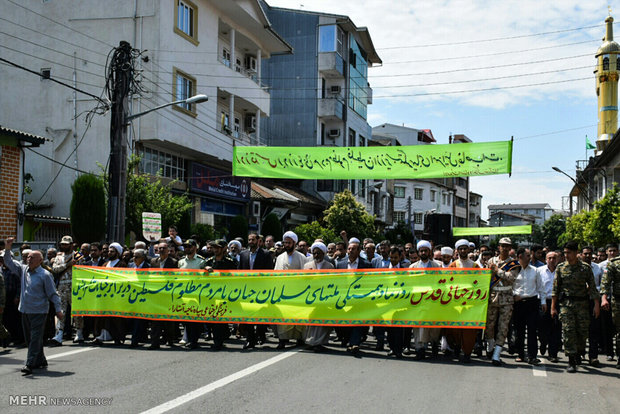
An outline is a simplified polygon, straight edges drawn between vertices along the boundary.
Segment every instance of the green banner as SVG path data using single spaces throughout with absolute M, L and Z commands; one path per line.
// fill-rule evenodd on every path
M 294 324 L 336 326 L 371 325 L 480 328 L 485 326 L 490 276 L 489 269 L 399 269 L 274 271 L 218 271 L 211 273 L 199 270 L 176 270 L 150 269 L 144 270 L 75 266 L 73 272 L 72 295 L 72 315 L 134 317 L 157 320 L 197 321 L 236 323 Z
M 453 227 L 453 236 L 472 236 L 487 235 L 520 234 L 532 234 L 532 225 L 522 225 L 520 226 L 489 227 Z
M 349 147 L 253 147 L 235 146 L 233 157 L 233 175 L 253 177 L 307 179 L 403 179 L 478 176 L 511 173 L 512 153 L 512 141 L 498 141 L 496 142 L 449 144 L 443 145 Z

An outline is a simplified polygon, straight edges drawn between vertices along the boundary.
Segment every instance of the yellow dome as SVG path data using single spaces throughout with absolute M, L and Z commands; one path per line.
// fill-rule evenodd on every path
M 613 41 L 606 41 L 601 45 L 597 51 L 596 55 L 597 57 L 602 54 L 616 53 L 620 52 L 620 45 L 616 42 L 612 40 Z

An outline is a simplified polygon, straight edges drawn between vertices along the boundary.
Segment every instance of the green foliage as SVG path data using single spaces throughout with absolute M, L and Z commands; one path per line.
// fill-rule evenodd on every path
M 104 186 L 103 182 L 100 177 L 90 174 L 83 174 L 76 179 L 71 186 L 73 195 L 70 206 L 70 214 L 72 233 L 76 242 L 90 242 L 103 240 L 106 230 L 106 206 Z
M 361 240 L 366 237 L 375 238 L 377 233 L 374 224 L 374 217 L 370 215 L 362 204 L 357 201 L 352 193 L 348 190 L 344 190 L 343 192 L 335 194 L 334 198 L 327 210 L 324 211 L 324 219 L 327 227 L 336 234 L 340 234 L 341 230 L 346 230 L 349 237 L 356 237 Z
M 247 240 L 248 230 L 248 223 L 247 218 L 241 215 L 236 215 L 238 216 L 233 217 L 230 224 L 230 229 L 228 235 L 229 240 L 232 240 L 240 236 L 244 241 Z
M 410 242 L 413 243 L 414 241 L 414 235 L 412 234 L 410 226 L 406 223 L 400 220 L 393 229 L 390 229 L 385 232 L 384 239 L 390 240 L 391 243 L 398 244 L 405 244 Z M 374 241 L 377 242 L 377 240 Z
M 560 245 L 570 240 L 578 241 L 582 246 L 587 244 L 597 247 L 604 246 L 609 243 L 616 243 L 620 235 L 620 200 L 620 191 L 616 185 L 606 193 L 605 197 L 594 203 L 592 211 L 582 211 L 567 220 L 566 225 L 566 231 L 560 238 Z
M 215 234 L 214 228 L 210 225 L 201 223 L 196 223 L 191 226 L 191 235 L 195 234 L 199 236 L 201 243 L 204 245 L 207 241 L 216 239 L 217 238 Z
M 338 237 L 334 231 L 330 229 L 321 226 L 318 221 L 312 221 L 314 222 L 299 225 L 292 230 L 297 234 L 300 241 L 305 240 L 310 246 L 314 241 L 316 239 L 322 239 L 326 244 L 332 242 L 337 241 Z
M 152 212 L 161 213 L 162 217 L 162 232 L 167 233 L 168 226 L 173 225 L 178 225 L 181 219 L 185 213 L 192 209 L 193 205 L 191 201 L 185 194 L 181 195 L 176 195 L 171 192 L 172 182 L 167 185 L 163 184 L 158 176 L 154 182 L 149 175 L 134 172 L 136 167 L 139 162 L 139 158 L 132 157 L 127 168 L 128 173 L 126 197 L 126 220 L 125 222 L 126 232 L 134 231 L 138 235 L 142 236 L 142 212 Z
M 272 235 L 276 241 L 281 240 L 282 238 L 282 227 L 279 219 L 275 213 L 271 213 L 266 216 L 261 228 L 261 233 L 265 236 Z
M 559 214 L 554 214 L 544 223 L 542 227 L 543 239 L 543 245 L 548 246 L 553 250 L 557 250 L 560 245 L 560 237 L 566 230 L 566 218 Z

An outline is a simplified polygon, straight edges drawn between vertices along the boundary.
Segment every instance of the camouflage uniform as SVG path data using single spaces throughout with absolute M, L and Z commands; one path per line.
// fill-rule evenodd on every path
M 552 296 L 557 298 L 557 303 L 559 307 L 559 318 L 562 325 L 563 341 L 566 355 L 570 357 L 585 351 L 589 330 L 590 323 L 589 300 L 599 300 L 599 294 L 596 288 L 593 272 L 589 264 L 579 261 L 574 265 L 570 265 L 566 261 L 557 266 L 552 292 Z
M 601 295 L 606 295 L 611 307 L 612 317 L 615 328 L 615 342 L 616 350 L 620 351 L 620 257 L 611 260 L 608 265 L 607 270 L 604 274 L 601 283 Z
M 486 265 L 490 268 L 493 264 L 497 266 L 497 275 L 500 280 L 494 284 L 490 291 L 485 334 L 487 340 L 495 340 L 495 345 L 503 346 L 507 335 L 512 314 L 514 300 L 513 297 L 513 284 L 519 273 L 519 269 L 513 269 L 509 271 L 505 271 L 500 268 L 513 259 L 509 257 L 505 260 L 502 260 L 498 257 L 492 257 Z M 497 334 L 494 329 L 497 323 Z
M 57 325 L 56 327 L 58 332 L 62 332 L 64 330 L 65 322 L 65 318 L 67 318 L 67 313 L 68 307 L 71 303 L 72 293 L 72 268 L 73 264 L 68 264 L 73 258 L 73 254 L 66 255 L 63 253 L 59 252 L 54 261 L 52 268 L 55 274 L 62 273 L 58 285 L 57 290 L 61 300 L 61 308 L 64 315 L 62 319 L 58 319 Z M 75 319 L 74 320 L 77 329 L 83 329 L 83 318 Z M 60 335 L 59 343 L 62 339 Z

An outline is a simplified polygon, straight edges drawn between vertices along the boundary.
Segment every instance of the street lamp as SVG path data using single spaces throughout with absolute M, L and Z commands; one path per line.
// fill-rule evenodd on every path
M 208 101 L 207 95 L 200 94 L 185 99 L 167 103 L 136 114 L 130 115 L 126 114 L 127 102 L 126 90 L 123 94 L 122 82 L 117 81 L 114 87 L 112 114 L 111 119 L 110 141 L 109 184 L 107 237 L 109 241 L 116 241 L 123 242 L 125 235 L 125 203 L 127 176 L 127 158 L 126 137 L 127 127 L 131 121 L 146 114 L 169 106 L 181 104 L 196 104 Z M 130 48 L 129 44 L 121 42 L 121 47 Z M 120 79 L 127 74 L 122 74 L 116 77 Z
M 589 207 L 590 203 L 590 200 L 588 195 L 586 191 L 575 179 L 565 172 L 557 167 L 553 166 L 552 167 L 553 170 L 562 174 L 566 176 L 572 181 L 574 182 L 577 187 L 581 190 L 584 197 L 584 198 L 588 204 Z
M 149 113 L 169 106 L 181 104 L 195 104 L 202 103 L 208 101 L 208 96 L 203 94 L 199 94 L 186 99 L 185 99 L 167 103 L 136 114 L 129 115 L 125 117 L 125 121 L 128 123 L 137 118 Z

